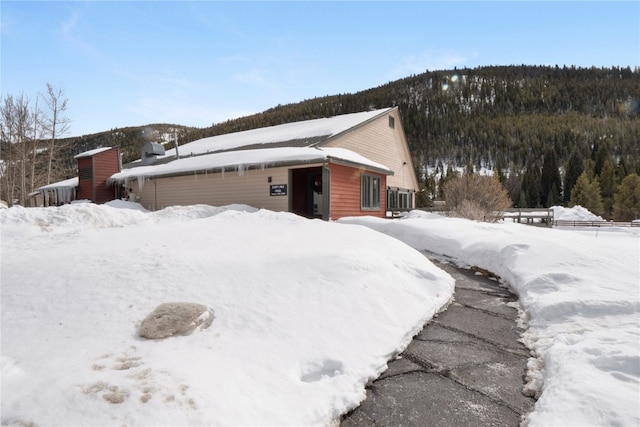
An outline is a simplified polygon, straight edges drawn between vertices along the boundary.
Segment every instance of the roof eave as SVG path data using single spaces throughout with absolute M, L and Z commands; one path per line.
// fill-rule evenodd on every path
M 267 163 L 252 163 L 233 165 L 220 166 L 216 167 L 195 169 L 188 171 L 173 172 L 153 174 L 137 175 L 133 175 L 118 179 L 112 177 L 108 180 L 118 182 L 124 182 L 128 179 L 133 180 L 142 177 L 146 179 L 151 179 L 193 175 L 202 174 L 240 171 L 240 169 L 247 170 L 269 169 L 277 167 L 281 167 L 301 165 L 318 164 L 322 164 L 324 157 L 305 160 L 285 161 L 275 161 Z
M 355 162 L 330 156 L 327 156 L 327 161 L 334 164 L 361 169 L 386 175 L 394 175 L 394 172 L 391 170 L 386 168 L 382 168 L 371 165 Z
M 110 178 L 108 181 L 122 183 L 128 180 L 134 180 L 140 177 L 147 179 L 167 178 L 172 177 L 194 175 L 212 173 L 233 172 L 241 169 L 245 170 L 254 169 L 269 169 L 279 167 L 298 166 L 302 166 L 327 162 L 355 168 L 362 169 L 386 175 L 394 175 L 393 171 L 385 168 L 381 168 L 371 165 L 351 161 L 330 156 L 320 156 L 320 157 L 303 160 L 297 160 L 275 161 L 267 163 L 251 163 L 239 165 L 229 165 L 216 167 L 196 169 L 188 171 L 138 175 L 133 175 L 121 178 Z

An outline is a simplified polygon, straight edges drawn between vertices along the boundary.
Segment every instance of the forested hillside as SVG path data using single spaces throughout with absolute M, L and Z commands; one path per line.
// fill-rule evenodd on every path
M 566 160 L 578 144 L 587 158 L 595 146 L 607 145 L 612 155 L 638 158 L 638 127 L 640 91 L 640 72 L 629 69 L 584 69 L 518 66 L 514 67 L 492 67 L 429 72 L 389 83 L 380 87 L 353 94 L 329 96 L 273 108 L 260 114 L 231 121 L 198 131 L 200 136 L 205 136 L 294 121 L 392 106 L 399 106 L 408 141 L 417 163 L 433 166 L 440 160 L 460 166 L 472 165 L 493 167 L 497 162 L 523 168 L 531 156 L 541 157 L 546 146 L 550 144 L 561 161 Z
M 463 168 L 468 171 L 493 170 L 501 179 L 515 205 L 523 207 L 535 207 L 570 203 L 571 191 L 584 171 L 587 189 L 578 188 L 576 199 L 606 217 L 612 217 L 615 191 L 629 174 L 640 174 L 640 71 L 627 68 L 582 68 L 523 66 L 508 66 L 426 72 L 358 93 L 323 97 L 273 108 L 260 114 L 226 122 L 210 128 L 193 131 L 189 137 L 195 138 L 294 121 L 393 106 L 399 106 L 404 128 L 418 174 L 431 198 L 438 198 L 447 169 Z M 590 194 L 597 190 L 601 197 Z M 597 200 L 583 200 L 588 196 Z
M 261 113 L 198 129 L 172 125 L 160 125 L 111 130 L 98 134 L 61 140 L 68 157 L 78 152 L 102 146 L 120 146 L 125 162 L 139 158 L 141 145 L 148 140 L 159 140 L 176 130 L 180 144 L 204 137 L 283 123 L 393 106 L 399 107 L 403 125 L 418 174 L 430 199 L 438 198 L 442 184 L 458 167 L 468 171 L 493 170 L 499 176 L 515 205 L 526 207 L 571 203 L 571 190 L 580 183 L 576 196 L 595 197 L 593 210 L 607 217 L 612 217 L 615 193 L 626 176 L 640 173 L 640 70 L 628 68 L 589 68 L 530 66 L 522 65 L 426 72 L 353 94 L 342 94 L 311 99 L 294 104 L 280 105 Z M 73 168 L 73 159 L 66 160 Z M 584 205 L 586 201 L 576 198 Z

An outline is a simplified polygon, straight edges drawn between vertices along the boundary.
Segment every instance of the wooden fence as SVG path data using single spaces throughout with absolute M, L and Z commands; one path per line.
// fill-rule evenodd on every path
M 539 226 L 554 227 L 640 227 L 640 221 L 638 220 L 631 222 L 601 221 L 573 220 L 555 220 L 553 209 L 549 208 L 511 208 L 504 212 L 502 216 L 503 220 Z M 443 212 L 447 209 L 443 206 L 438 206 L 429 208 L 419 208 L 422 210 L 430 212 Z
M 627 222 L 605 221 L 595 221 L 573 220 L 553 220 L 553 226 L 560 227 L 640 227 L 640 222 Z

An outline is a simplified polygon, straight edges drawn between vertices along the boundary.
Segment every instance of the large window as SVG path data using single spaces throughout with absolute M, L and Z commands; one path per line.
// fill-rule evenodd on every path
M 361 205 L 362 209 L 380 209 L 380 178 L 376 176 L 370 175 L 362 175 L 361 182 Z

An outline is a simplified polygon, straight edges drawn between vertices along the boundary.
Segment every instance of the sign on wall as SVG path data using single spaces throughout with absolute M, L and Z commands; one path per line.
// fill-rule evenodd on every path
M 286 196 L 287 194 L 287 184 L 272 184 L 274 185 L 270 185 L 270 196 Z

